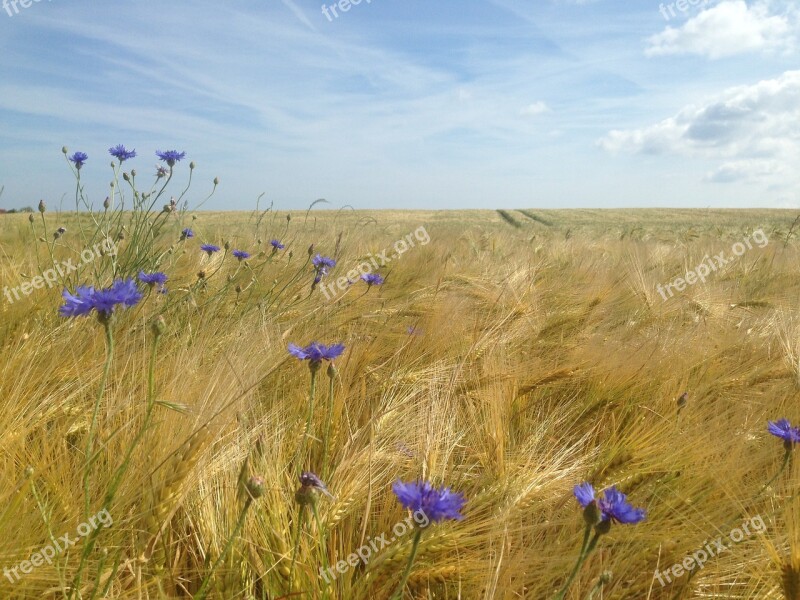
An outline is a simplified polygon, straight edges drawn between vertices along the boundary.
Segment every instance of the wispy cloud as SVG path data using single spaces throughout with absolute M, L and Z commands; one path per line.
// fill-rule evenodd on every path
M 281 0 L 284 5 L 289 8 L 296 17 L 306 26 L 313 31 L 316 31 L 316 28 L 306 16 L 304 12 L 291 0 Z
M 301 206 L 318 197 L 359 206 L 485 206 L 498 196 L 508 205 L 529 205 L 535 188 L 537 201 L 563 206 L 567 203 L 640 202 L 642 185 L 652 185 L 652 196 L 669 205 L 670 194 L 708 204 L 697 192 L 696 180 L 725 181 L 749 165 L 754 178 L 781 177 L 784 170 L 746 161 L 776 159 L 747 152 L 718 157 L 699 174 L 686 169 L 666 188 L 656 182 L 671 166 L 667 157 L 685 156 L 669 149 L 667 138 L 642 132 L 642 149 L 621 153 L 616 162 L 594 144 L 612 128 L 622 132 L 638 131 L 657 114 L 670 114 L 703 94 L 717 98 L 725 88 L 774 78 L 798 57 L 791 47 L 758 56 L 760 60 L 712 70 L 706 54 L 663 54 L 648 58 L 642 54 L 642 42 L 665 24 L 656 7 L 601 1 L 582 4 L 555 1 L 487 0 L 465 9 L 457 0 L 364 3 L 333 24 L 298 0 L 224 5 L 206 0 L 161 5 L 156 13 L 135 3 L 103 4 L 74 0 L 70 4 L 42 3 L 13 18 L 0 19 L 0 111 L 0 156 L 6 175 L 3 203 L 28 196 L 59 197 L 71 185 L 59 151 L 63 144 L 91 153 L 83 181 L 102 198 L 107 184 L 106 148 L 118 142 L 136 146 L 145 170 L 156 147 L 185 149 L 198 164 L 197 177 L 222 177 L 216 207 L 245 208 L 263 190 L 283 206 Z M 657 158 L 645 171 L 635 157 L 648 150 Z M 585 164 L 580 180 L 571 176 L 570 163 Z M 774 9 L 764 19 L 784 17 L 793 23 L 788 12 Z M 605 186 L 611 171 L 618 180 Z

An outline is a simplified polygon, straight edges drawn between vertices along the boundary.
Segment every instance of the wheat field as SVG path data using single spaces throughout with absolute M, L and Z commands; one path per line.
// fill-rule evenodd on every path
M 464 495 L 463 518 L 426 527 L 401 597 L 418 599 L 549 599 L 561 590 L 579 555 L 585 524 L 572 488 L 587 480 L 599 490 L 615 486 L 648 515 L 636 525 L 614 524 L 577 572 L 566 599 L 800 599 L 800 466 L 767 429 L 768 420 L 800 421 L 800 246 L 793 212 L 776 210 L 351 211 L 314 208 L 308 212 L 257 211 L 246 213 L 121 210 L 0 215 L 0 287 L 15 288 L 109 236 L 117 244 L 53 283 L 0 301 L 0 557 L 0 598 L 297 598 L 388 599 L 396 592 L 411 553 L 413 524 L 392 491 L 394 482 L 422 479 Z M 141 303 L 114 311 L 112 322 L 59 316 L 64 287 L 111 285 L 113 277 L 135 277 L 140 270 L 166 273 L 166 295 L 144 286 Z M 309 414 L 310 368 L 286 349 L 313 342 L 345 345 L 344 353 L 317 373 L 314 403 Z M 752 239 L 764 239 L 699 281 L 665 297 L 657 290 L 714 256 Z M 335 284 L 355 267 L 382 255 L 390 260 L 378 269 L 383 285 Z M 312 504 L 298 503 L 299 471 L 318 473 L 333 497 L 314 492 Z M 705 548 L 704 566 L 677 577 L 674 567 Z M 336 264 L 315 286 L 314 254 L 335 258 Z M 44 560 L 43 549 L 66 535 L 71 544 Z M 220 246 L 220 252 L 203 252 L 203 242 Z M 709 553 L 720 538 L 727 549 Z M 237 261 L 234 248 L 252 255 Z

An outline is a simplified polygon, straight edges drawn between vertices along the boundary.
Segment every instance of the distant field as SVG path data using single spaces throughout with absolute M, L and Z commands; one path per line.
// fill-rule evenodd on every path
M 314 211 L 163 214 L 107 213 L 0 215 L 0 480 L 0 598 L 192 598 L 301 598 L 390 599 L 406 568 L 414 536 L 394 528 L 408 517 L 392 491 L 393 482 L 423 479 L 465 495 L 464 520 L 439 522 L 423 532 L 403 598 L 553 599 L 576 564 L 585 526 L 573 487 L 586 480 L 599 490 L 615 485 L 648 514 L 638 525 L 614 524 L 582 566 L 565 597 L 571 599 L 800 599 L 800 464 L 767 429 L 767 421 L 800 422 L 800 231 L 796 212 L 776 210 L 684 210 Z M 59 317 L 63 288 L 103 286 L 140 272 L 165 272 L 167 293 L 139 284 L 145 298 L 128 308 L 117 307 L 108 329 L 94 317 Z M 316 342 L 346 346 L 331 372 L 321 366 L 308 421 L 311 370 L 286 348 Z M 298 473 L 306 468 L 320 475 L 335 498 L 316 493 L 316 514 L 297 503 Z M 32 556 L 68 533 L 76 544 L 35 566 Z M 264 495 L 251 501 L 242 483 L 254 475 L 264 478 Z M 370 557 L 337 571 L 337 563 L 366 545 Z M 684 575 L 680 564 L 703 550 L 704 567 Z M 324 275 L 311 264 L 316 253 L 337 261 Z M 381 274 L 385 283 L 369 286 L 358 278 L 366 272 Z M 116 250 L 83 254 L 109 237 Z M 166 324 L 154 347 L 153 321 L 160 315 Z M 85 525 L 104 508 L 111 523 Z M 203 252 L 201 244 L 219 245 L 219 252 Z M 238 261 L 233 249 L 251 254 Z

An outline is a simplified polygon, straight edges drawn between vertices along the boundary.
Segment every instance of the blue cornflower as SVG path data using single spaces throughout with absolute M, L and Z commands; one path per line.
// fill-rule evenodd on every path
M 312 263 L 316 269 L 324 275 L 327 274 L 329 269 L 335 267 L 336 263 L 334 259 L 328 257 L 324 257 L 318 254 L 312 259 Z
M 240 250 L 234 250 L 231 254 L 235 257 L 240 261 L 248 259 L 251 255 L 248 252 Z
M 392 489 L 403 507 L 414 512 L 422 511 L 430 522 L 437 522 L 447 519 L 460 520 L 464 518 L 459 512 L 467 501 L 462 494 L 452 492 L 448 487 L 436 488 L 428 481 L 403 482 L 399 480 L 393 484 Z
M 312 260 L 315 270 L 314 286 L 320 282 L 324 276 L 328 274 L 329 269 L 334 267 L 337 262 L 333 259 L 328 257 L 324 257 L 319 254 L 317 254 Z M 308 252 L 311 253 L 311 247 Z
M 204 244 L 200 246 L 200 249 L 205 252 L 210 256 L 214 253 L 220 251 L 220 247 L 212 244 Z
M 270 241 L 270 243 L 275 250 L 285 249 L 285 245 L 280 242 L 279 240 L 275 239 L 274 239 Z
M 289 344 L 288 349 L 289 353 L 301 360 L 308 360 L 313 363 L 319 363 L 323 360 L 331 361 L 341 355 L 345 348 L 344 344 L 335 344 L 328 346 L 315 342 L 313 342 L 304 348 L 291 343 Z
M 156 154 L 159 159 L 167 163 L 168 167 L 173 167 L 175 163 L 181 160 L 186 156 L 186 152 L 179 152 L 176 150 L 171 150 L 169 151 L 156 151 Z
M 574 495 L 582 508 L 585 508 L 595 500 L 595 492 L 593 487 L 590 483 L 587 482 L 574 486 Z
M 366 282 L 370 287 L 374 285 L 382 285 L 384 282 L 384 278 L 378 274 L 371 273 L 367 274 L 362 274 L 360 279 Z
M 147 274 L 142 271 L 139 271 L 138 278 L 140 282 L 147 284 L 151 287 L 158 286 L 161 290 L 168 279 L 167 275 L 162 272 L 156 272 L 149 274 Z
M 603 498 L 596 499 L 594 487 L 587 482 L 575 486 L 574 494 L 579 503 L 584 509 L 593 503 L 599 508 L 602 521 L 610 521 L 625 524 L 633 524 L 643 521 L 647 513 L 642 509 L 636 509 L 627 502 L 627 496 L 617 490 L 615 486 L 605 490 Z
M 109 148 L 109 154 L 117 158 L 121 164 L 123 161 L 136 157 L 136 151 L 134 150 L 129 151 L 121 144 L 114 147 Z
M 68 160 L 74 163 L 76 169 L 80 170 L 84 163 L 88 160 L 88 154 L 79 151 L 72 154 L 72 156 L 68 157 Z
M 181 235 L 181 240 L 189 239 L 194 237 L 194 233 L 192 229 L 190 228 L 186 228 L 182 230 Z
M 321 492 L 329 497 L 333 498 L 333 496 L 328 489 L 325 483 L 313 472 L 308 471 L 306 472 L 302 472 L 299 478 L 301 485 L 305 487 L 312 488 Z
M 128 307 L 134 306 L 141 300 L 143 296 L 132 279 L 126 280 L 116 280 L 110 287 L 98 290 L 91 286 L 79 286 L 73 296 L 66 288 L 62 293 L 65 303 L 59 310 L 60 315 L 64 317 L 74 317 L 88 315 L 94 309 L 101 318 L 107 318 L 111 316 L 116 305 L 122 305 Z
M 800 443 L 800 428 L 792 427 L 788 419 L 779 419 L 777 422 L 768 421 L 768 429 L 769 433 L 784 440 L 787 449 L 791 449 L 792 444 Z
M 66 289 L 61 293 L 65 303 L 59 310 L 60 315 L 64 317 L 70 317 L 83 316 L 89 314 L 94 307 L 91 301 L 91 299 L 95 291 L 92 286 L 77 286 L 74 296 Z
M 317 475 L 312 472 L 302 472 L 299 478 L 302 486 L 296 491 L 295 496 L 296 501 L 302 506 L 311 505 L 315 505 L 317 501 L 317 496 L 319 492 L 331 498 L 334 498 L 323 481 Z

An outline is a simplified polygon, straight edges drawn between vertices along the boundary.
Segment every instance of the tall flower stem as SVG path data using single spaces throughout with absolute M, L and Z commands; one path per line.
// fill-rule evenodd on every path
M 253 497 L 249 496 L 246 501 L 236 525 L 223 551 L 214 563 L 204 579 L 198 592 L 192 596 L 193 600 L 202 600 L 206 597 L 211 578 L 218 567 L 226 558 L 244 524 L 247 513 L 253 501 Z
M 154 375 L 158 344 L 164 327 L 158 324 L 153 327 L 155 336 L 150 357 L 148 373 L 148 386 L 147 405 L 143 423 L 127 450 L 123 461 L 114 474 L 103 501 L 103 506 L 107 511 L 112 503 L 124 475 L 129 465 L 133 452 L 138 445 L 148 428 L 152 418 L 152 412 L 155 405 L 155 379 Z M 82 573 L 89 555 L 90 555 L 103 528 L 102 523 L 98 523 L 86 541 L 77 573 L 75 577 L 73 589 L 79 587 Z
M 155 387 L 154 376 L 158 345 L 163 330 L 154 327 L 155 336 L 151 352 L 148 371 L 148 390 L 146 410 L 143 422 L 139 430 L 127 450 L 122 464 L 118 468 L 115 474 L 106 496 L 105 503 L 106 509 L 111 503 L 123 476 L 127 469 L 133 452 L 140 442 L 147 430 L 152 419 L 152 414 L 155 404 Z
M 47 249 L 51 265 L 55 265 L 55 258 L 54 253 L 55 239 L 51 242 L 45 241 L 45 245 Z M 48 235 L 45 214 L 44 212 L 40 212 L 40 214 L 43 226 L 43 239 L 46 240 Z M 64 278 L 58 270 L 57 268 L 56 271 L 62 283 L 64 282 Z M 39 266 L 39 271 L 41 275 L 42 273 L 41 266 Z M 38 261 L 38 248 L 37 250 L 37 263 Z
M 555 596 L 554 600 L 563 600 L 570 586 L 574 580 L 588 556 L 593 552 L 601 535 L 600 533 L 596 532 L 587 546 L 586 542 L 590 533 L 591 526 L 587 525 L 584 537 L 583 546 L 577 562 L 560 592 Z
M 328 470 L 329 458 L 329 446 L 334 404 L 334 386 L 336 370 L 332 363 L 328 368 L 329 386 L 329 391 L 328 408 L 325 431 L 323 449 L 323 463 L 322 476 L 326 480 L 329 476 Z
M 757 501 L 761 496 L 781 475 L 790 463 L 792 456 L 792 446 L 787 444 L 783 459 L 780 467 L 773 477 L 761 487 L 758 493 L 752 498 L 751 502 Z M 693 569 L 688 575 L 683 584 L 679 588 L 674 598 L 678 598 L 683 594 L 683 590 L 688 587 L 691 582 L 700 569 Z M 744 512 L 743 511 L 721 528 L 723 530 L 733 526 L 736 522 L 744 516 Z
M 758 499 L 762 493 L 768 489 L 780 476 L 789 464 L 792 456 L 792 447 L 788 446 L 785 451 L 785 452 L 781 466 L 774 476 L 766 483 L 762 487 L 757 494 L 754 499 Z
M 329 565 L 328 560 L 325 530 L 323 528 L 316 502 L 311 503 L 312 510 L 317 526 L 320 538 L 319 549 L 322 559 L 322 566 L 325 571 L 327 571 Z M 328 598 L 329 594 L 327 586 L 326 586 L 323 592 L 323 598 Z
M 423 532 L 423 528 L 417 528 L 413 540 L 410 556 L 400 583 L 392 597 L 392 600 L 401 600 L 402 598 L 404 589 L 409 577 L 415 560 L 419 545 Z
M 295 457 L 303 462 L 306 449 L 311 432 L 315 400 L 317 374 L 319 370 L 320 365 L 312 362 L 310 364 L 311 377 L 308 406 L 308 411 L 303 439 L 298 449 L 299 455 Z M 302 463 L 300 466 L 300 470 L 302 470 Z
M 297 528 L 295 534 L 295 539 L 288 577 L 288 582 L 289 594 L 292 591 L 294 582 L 293 580 L 294 572 L 294 568 L 299 550 L 300 540 L 304 521 L 305 511 L 305 507 L 301 505 L 297 521 Z
M 85 499 L 84 514 L 85 519 L 88 523 L 90 508 L 90 493 L 89 489 L 91 469 L 94 460 L 93 453 L 95 432 L 99 413 L 99 409 L 104 393 L 110 371 L 114 348 L 114 343 L 110 320 L 111 316 L 105 316 L 100 319 L 105 329 L 106 339 L 106 356 L 103 374 L 94 407 L 88 435 L 85 459 L 84 478 L 84 495 Z M 94 529 L 91 536 L 85 545 L 81 556 L 81 560 L 68 596 L 72 599 L 80 587 L 82 574 L 89 553 L 94 546 L 100 527 Z
M 91 468 L 93 461 L 93 454 L 94 440 L 100 406 L 104 393 L 110 371 L 114 349 L 114 342 L 112 330 L 110 322 L 110 317 L 106 317 L 101 320 L 104 326 L 106 341 L 106 355 L 103 373 L 94 406 L 87 439 L 87 443 L 85 456 L 84 477 L 84 494 L 85 504 L 84 516 L 88 521 L 90 509 L 90 494 L 89 489 Z

